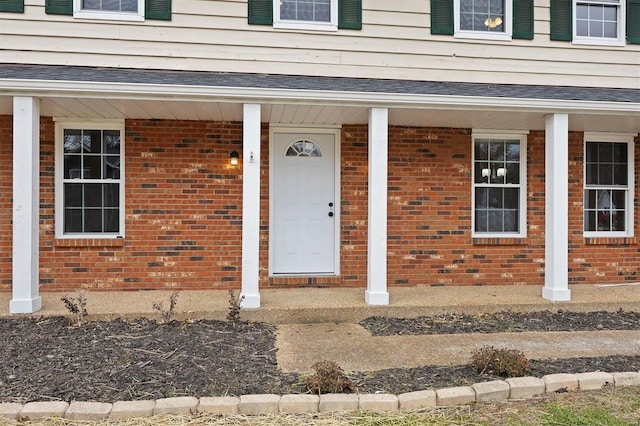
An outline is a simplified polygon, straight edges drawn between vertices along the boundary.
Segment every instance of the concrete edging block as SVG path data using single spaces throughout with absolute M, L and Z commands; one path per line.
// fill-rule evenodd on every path
M 534 377 L 521 377 L 509 378 L 505 380 L 510 385 L 510 392 L 509 399 L 515 399 L 529 398 L 531 397 L 544 394 L 546 389 L 544 380 Z
M 113 405 L 109 417 L 111 419 L 125 420 L 127 419 L 141 417 L 148 417 L 154 415 L 155 401 L 151 400 L 138 400 L 136 401 L 116 401 Z
M 238 409 L 239 414 L 252 415 L 275 414 L 279 412 L 279 403 L 281 398 L 279 395 L 271 394 L 256 394 L 252 395 L 241 395 Z
M 359 409 L 366 411 L 398 411 L 399 404 L 398 402 L 398 398 L 396 395 L 388 394 L 359 394 Z
M 279 413 L 297 413 L 318 412 L 319 410 L 320 397 L 318 395 L 304 394 L 287 394 L 289 395 L 284 395 L 280 398 L 279 407 Z
M 23 405 L 18 403 L 0 403 L 0 419 L 17 420 L 19 415 L 23 408 Z
M 320 397 L 319 410 L 320 412 L 343 411 L 356 411 L 359 406 L 359 397 L 355 394 L 322 394 Z
M 65 418 L 73 420 L 102 420 L 108 418 L 112 408 L 113 404 L 109 403 L 78 401 L 72 401 L 65 413 Z
M 25 404 L 19 416 L 30 420 L 39 419 L 49 417 L 64 417 L 64 415 L 69 406 L 68 402 L 60 401 L 47 401 L 43 402 L 30 402 Z
M 616 373 L 613 373 L 614 382 L 616 386 L 640 386 L 640 372 L 620 372 Z
M 399 410 L 406 411 L 425 408 L 432 408 L 437 406 L 437 401 L 436 392 L 433 390 L 424 390 L 420 391 L 417 391 L 405 393 L 398 395 Z
M 542 378 L 545 383 L 545 389 L 546 393 L 550 393 L 555 392 L 561 390 L 569 391 L 573 391 L 577 390 L 579 385 L 578 380 L 575 374 L 569 374 L 561 373 L 559 374 L 553 374 L 547 375 Z
M 199 401 L 198 410 L 199 412 L 203 412 L 217 414 L 237 414 L 239 411 L 240 398 L 236 397 L 201 397 Z
M 458 387 L 454 387 L 438 389 L 436 390 L 437 406 L 464 405 L 475 401 L 476 397 L 474 389 L 470 386 L 462 386 Z
M 587 372 L 583 373 L 576 374 L 578 381 L 580 390 L 595 390 L 600 389 L 607 384 L 614 384 L 614 379 L 612 374 L 604 372 Z
M 476 398 L 476 402 L 483 402 L 505 400 L 509 398 L 510 388 L 508 383 L 500 380 L 473 384 L 472 387 L 475 392 Z
M 173 414 L 195 414 L 199 403 L 198 399 L 194 397 L 173 397 L 171 398 L 165 398 L 156 400 L 154 411 L 154 415 L 166 413 Z

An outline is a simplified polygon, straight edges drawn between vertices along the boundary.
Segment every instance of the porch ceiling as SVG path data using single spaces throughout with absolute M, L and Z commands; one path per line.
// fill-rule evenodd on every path
M 41 100 L 41 115 L 63 118 L 117 119 L 124 118 L 229 121 L 242 121 L 242 103 L 226 102 L 170 100 L 112 99 L 58 97 L 46 97 Z M 455 109 L 421 107 L 411 108 L 395 108 L 391 107 L 389 111 L 389 123 L 393 125 L 495 129 L 516 129 L 543 130 L 545 125 L 544 112 L 494 110 Z M 262 122 L 290 125 L 312 125 L 333 126 L 345 124 L 366 124 L 368 120 L 368 108 L 360 106 L 336 105 L 322 105 L 262 103 Z M 640 112 L 637 114 L 605 114 L 570 113 L 569 126 L 571 131 L 587 131 L 640 133 Z M 12 96 L 0 96 L 0 115 L 12 115 Z

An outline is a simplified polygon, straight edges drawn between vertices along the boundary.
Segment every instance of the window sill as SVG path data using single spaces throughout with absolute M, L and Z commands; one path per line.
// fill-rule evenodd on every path
M 54 247 L 124 247 L 124 238 L 66 238 L 64 239 L 54 239 L 53 243 Z
M 527 244 L 526 238 L 518 237 L 493 237 L 489 238 L 483 237 L 473 237 L 473 246 L 480 246 L 484 245 L 491 246 L 497 245 L 506 246 L 518 246 Z
M 623 246 L 634 245 L 638 244 L 638 238 L 634 237 L 584 237 L 584 245 L 602 245 Z

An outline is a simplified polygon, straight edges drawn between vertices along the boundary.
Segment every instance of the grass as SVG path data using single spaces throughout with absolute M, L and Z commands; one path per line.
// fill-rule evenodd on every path
M 552 426 L 640 426 L 640 388 L 606 388 L 596 391 L 586 391 L 547 395 L 532 399 L 525 400 L 442 408 L 404 413 L 379 413 L 365 412 L 343 413 L 317 413 L 293 415 L 249 416 L 236 415 L 223 417 L 203 414 L 196 416 L 169 416 L 165 415 L 124 421 L 83 422 L 60 419 L 51 419 L 29 422 L 20 422 L 19 425 L 43 426 L 99 425 L 104 426 L 199 425 L 226 426 L 299 426 L 304 425 L 327 426 L 421 426 L 425 425 L 442 426 L 480 426 L 484 425 L 527 426 L 541 425 Z M 10 422 L 4 423 L 0 419 L 0 425 L 15 424 Z

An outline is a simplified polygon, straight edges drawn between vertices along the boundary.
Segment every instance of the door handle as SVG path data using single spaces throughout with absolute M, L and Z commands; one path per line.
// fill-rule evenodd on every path
M 328 215 L 329 217 L 333 217 L 334 215 L 334 213 L 333 212 L 329 212 Z

